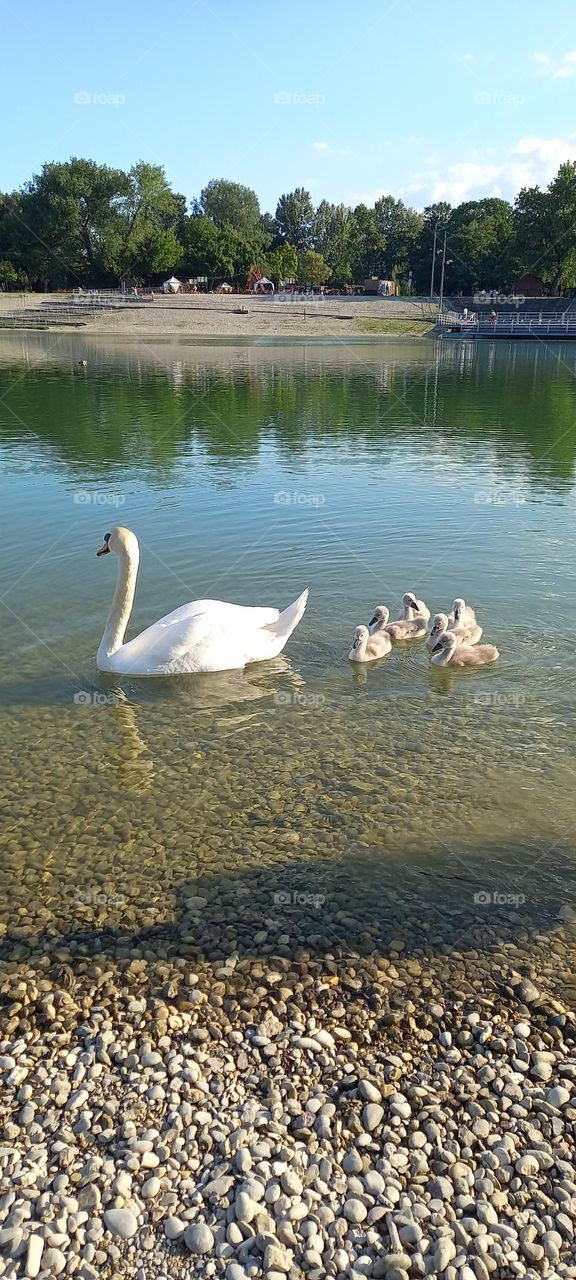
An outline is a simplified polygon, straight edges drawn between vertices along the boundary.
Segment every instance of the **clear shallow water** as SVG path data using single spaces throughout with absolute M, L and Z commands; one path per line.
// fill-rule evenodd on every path
M 363 947 L 397 937 L 448 948 L 490 946 L 496 936 L 529 938 L 555 927 L 576 904 L 573 783 L 576 590 L 575 468 L 576 452 L 575 348 L 417 342 L 346 345 L 113 344 L 80 336 L 11 334 L 0 343 L 2 669 L 0 683 L 5 848 L 0 909 L 7 956 L 42 946 L 103 946 L 111 930 L 145 944 L 155 929 L 195 938 L 186 898 L 205 892 L 213 914 L 215 953 L 241 944 L 272 952 L 286 946 Z M 159 681 L 116 680 L 96 672 L 94 657 L 114 586 L 116 562 L 94 558 L 104 534 L 115 522 L 129 525 L 142 541 L 142 563 L 131 634 L 185 600 L 203 596 L 283 606 L 310 584 L 310 609 L 281 659 L 237 673 Z M 346 658 L 354 626 L 385 602 L 396 616 L 405 589 L 415 589 L 435 612 L 463 593 L 503 656 L 495 669 L 451 674 L 430 668 L 424 644 L 398 645 L 383 663 L 356 671 Z

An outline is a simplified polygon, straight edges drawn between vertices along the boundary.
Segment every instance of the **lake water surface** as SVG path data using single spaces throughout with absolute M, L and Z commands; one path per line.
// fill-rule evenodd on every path
M 0 338 L 1 501 L 0 584 L 2 662 L 0 684 L 5 852 L 0 907 L 8 954 L 61 943 L 100 946 L 110 930 L 137 938 L 182 924 L 190 896 L 213 896 L 215 954 L 257 938 L 263 954 L 286 946 L 295 933 L 302 945 L 360 948 L 400 937 L 409 946 L 416 927 L 435 947 L 488 947 L 494 934 L 530 940 L 576 912 L 575 798 L 576 678 L 576 346 L 426 342 L 273 345 L 110 342 L 82 336 L 7 334 Z M 104 534 L 117 522 L 133 528 L 142 543 L 141 571 L 130 635 L 184 601 L 205 596 L 283 607 L 310 584 L 309 610 L 281 659 L 238 672 L 146 682 L 100 675 L 94 658 L 114 587 L 116 560 L 94 558 Z M 495 668 L 453 674 L 430 667 L 424 642 L 400 645 L 381 664 L 357 670 L 346 659 L 353 631 L 382 602 L 398 617 L 406 589 L 415 590 L 436 612 L 464 594 L 502 658 Z

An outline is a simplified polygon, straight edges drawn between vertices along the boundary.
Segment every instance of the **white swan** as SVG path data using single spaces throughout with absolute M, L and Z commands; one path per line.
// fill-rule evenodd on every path
M 384 656 L 391 651 L 391 639 L 385 630 L 380 630 L 371 635 L 367 626 L 361 625 L 356 628 L 352 648 L 349 653 L 349 659 L 356 662 L 368 662 Z
M 459 624 L 454 622 L 450 623 L 448 615 L 444 613 L 439 613 L 434 616 L 433 625 L 426 641 L 427 648 L 433 649 L 440 636 L 446 633 L 455 635 L 460 643 L 471 645 L 477 644 L 483 633 L 482 627 L 475 621 Z
M 127 643 L 123 643 L 133 604 L 139 561 L 139 543 L 134 533 L 124 527 L 117 527 L 106 535 L 98 557 L 114 551 L 119 557 L 117 585 L 96 661 L 100 670 L 137 676 L 155 676 L 240 669 L 249 663 L 274 658 L 281 653 L 289 637 L 302 618 L 307 604 L 308 590 L 280 614 L 275 608 L 246 607 L 209 599 L 196 600 L 174 610 Z
M 378 605 L 369 624 L 369 632 L 371 636 L 378 635 L 382 632 L 386 632 L 393 640 L 413 639 L 420 638 L 426 635 L 426 621 L 423 615 L 415 615 L 411 607 L 405 604 L 405 618 L 389 623 L 389 611 L 386 606 Z
M 433 650 L 432 663 L 439 666 L 464 667 L 480 666 L 496 661 L 500 656 L 497 648 L 493 645 L 488 644 L 472 646 L 458 642 L 458 637 L 449 631 L 445 631 L 439 638 Z

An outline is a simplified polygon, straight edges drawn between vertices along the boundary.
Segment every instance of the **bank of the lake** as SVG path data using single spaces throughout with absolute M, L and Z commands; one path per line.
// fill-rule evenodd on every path
M 102 334 L 109 338 L 127 336 L 135 338 L 161 340 L 169 336 L 182 338 L 273 339 L 309 338 L 353 339 L 360 336 L 381 338 L 386 336 L 423 337 L 433 332 L 437 309 L 437 305 L 410 299 L 395 298 L 299 296 L 293 299 L 289 294 L 260 298 L 244 295 L 192 294 L 169 296 L 157 293 L 152 300 L 129 301 L 125 308 L 83 316 L 81 311 L 68 318 L 82 325 L 81 333 Z M 65 301 L 61 295 L 25 295 L 21 297 L 0 293 L 0 324 L 3 314 L 14 313 L 22 326 L 40 323 L 42 310 L 49 311 L 51 302 L 61 304 Z M 51 332 L 64 332 L 66 327 L 51 323 Z

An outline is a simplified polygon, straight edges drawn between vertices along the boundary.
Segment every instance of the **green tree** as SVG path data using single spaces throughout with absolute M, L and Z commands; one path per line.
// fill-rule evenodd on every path
M 477 289 L 501 288 L 505 284 L 508 273 L 509 248 L 513 231 L 512 207 L 507 201 L 493 196 L 481 200 L 464 202 L 452 211 L 448 231 L 449 261 L 446 268 L 446 285 L 448 290 L 461 289 L 465 292 L 472 292 Z
M 298 263 L 298 276 L 301 283 L 318 286 L 327 281 L 330 277 L 330 267 L 321 254 L 312 250 L 308 250 L 301 254 Z
M 119 219 L 116 251 L 113 255 L 115 266 L 120 273 L 147 279 L 153 274 L 175 267 L 182 257 L 182 248 L 178 235 L 182 236 L 185 200 L 171 191 L 162 167 L 140 161 L 129 171 L 127 194 L 118 203 Z
M 452 211 L 452 207 L 448 202 L 440 201 L 425 207 L 423 213 L 423 228 L 427 228 L 431 230 L 443 228 L 449 223 Z
M 15 284 L 19 278 L 12 262 L 3 258 L 0 262 L 0 288 L 4 289 L 8 286 Z
M 163 272 L 175 269 L 183 258 L 183 248 L 174 230 L 164 230 L 149 223 L 133 238 L 131 255 L 129 261 L 129 274 L 138 280 L 149 282 L 151 276 Z
M 296 280 L 298 269 L 298 256 L 295 246 L 285 243 L 267 252 L 264 261 L 265 268 L 271 279 L 276 282 L 280 280 Z
M 260 215 L 260 236 L 263 248 L 268 249 L 272 247 L 276 247 L 275 243 L 278 239 L 275 220 L 272 214 L 267 212 Z
M 437 287 L 439 282 L 438 265 L 438 256 L 441 252 L 444 229 L 448 227 L 452 210 L 449 203 L 442 201 L 424 207 L 421 230 L 412 257 L 413 284 L 417 292 L 428 294 L 431 286 L 432 274 L 432 257 L 436 253 L 434 276 L 434 283 Z
M 422 229 L 423 223 L 423 215 L 387 194 L 375 202 L 374 210 L 376 225 L 384 243 L 384 260 L 387 276 L 396 278 L 406 277 L 411 266 Z
M 19 192 L 8 194 L 0 195 L 0 258 L 12 264 L 19 280 L 26 280 L 26 267 L 30 265 L 31 253 L 30 233 L 22 218 L 21 211 L 22 198 Z
M 215 275 L 222 278 L 231 279 L 237 283 L 245 284 L 250 267 L 258 254 L 259 246 L 237 232 L 233 227 L 226 225 L 219 231 L 216 270 Z
M 560 166 L 559 173 L 544 192 L 537 187 L 523 188 L 517 196 L 514 207 L 514 253 L 520 270 L 539 274 L 549 281 L 554 292 L 576 285 L 576 162 L 566 162 Z
M 384 238 L 378 226 L 374 208 L 370 208 L 363 204 L 359 204 L 354 210 L 352 216 L 351 242 L 352 250 L 352 271 L 354 280 L 359 281 L 382 274 L 385 244 Z
M 314 216 L 314 207 L 310 194 L 303 188 L 298 188 L 293 192 L 282 195 L 278 202 L 275 215 L 276 226 L 278 234 L 283 241 L 287 241 L 295 246 L 299 253 L 311 247 Z
M 201 192 L 200 203 L 203 213 L 212 220 L 217 227 L 222 228 L 228 226 L 248 240 L 260 242 L 262 234 L 261 218 L 258 198 L 253 190 L 240 184 L 223 179 L 212 179 Z
M 119 202 L 129 194 L 129 179 L 124 172 L 90 161 L 74 158 L 67 162 L 47 164 L 22 190 L 21 219 L 28 229 L 32 275 L 40 275 L 49 282 L 66 284 L 75 282 L 100 283 L 110 275 L 119 237 L 121 222 Z
M 183 237 L 183 260 L 185 273 L 192 276 L 207 276 L 212 279 L 216 274 L 219 268 L 218 248 L 219 238 L 218 228 L 208 217 L 202 215 L 185 218 Z
M 314 220 L 313 231 L 314 248 L 323 255 L 330 267 L 332 280 L 346 284 L 352 277 L 352 261 L 353 255 L 352 246 L 353 216 L 351 210 L 343 204 L 336 205 L 324 200 L 317 208 Z

